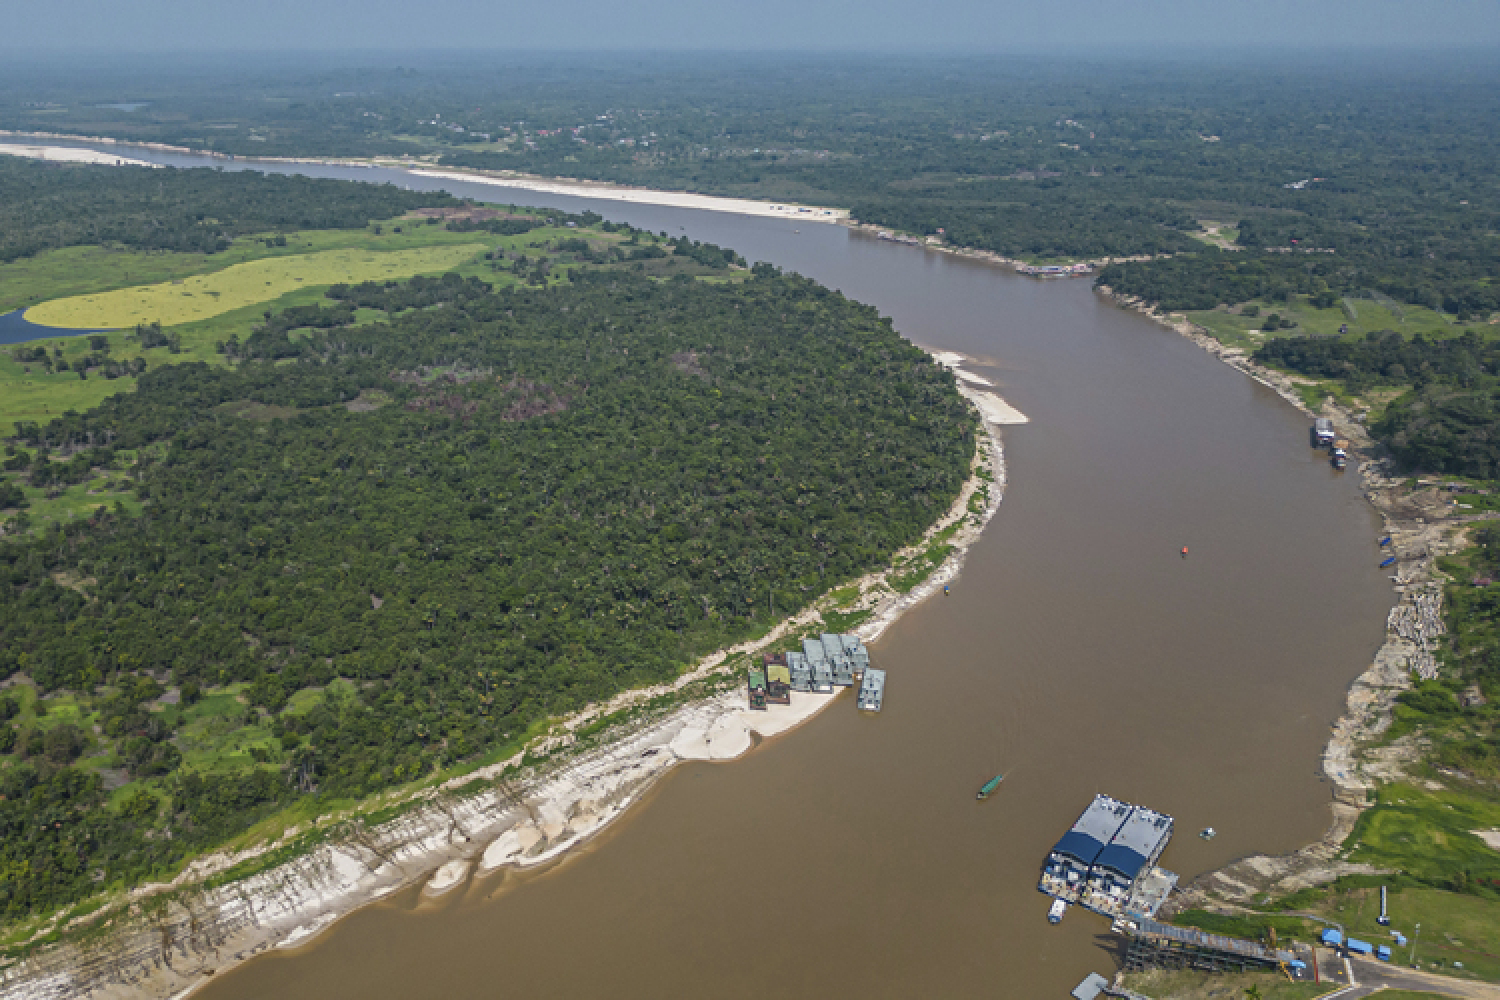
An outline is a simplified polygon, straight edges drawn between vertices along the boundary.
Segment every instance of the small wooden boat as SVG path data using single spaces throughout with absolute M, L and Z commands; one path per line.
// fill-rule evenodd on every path
M 982 786 L 977 795 L 977 800 L 984 800 L 1000 785 L 1003 780 L 1003 775 L 997 775 Z

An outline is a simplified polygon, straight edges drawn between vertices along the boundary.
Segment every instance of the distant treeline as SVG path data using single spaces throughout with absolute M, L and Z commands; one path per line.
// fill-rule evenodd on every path
M 276 230 L 364 228 L 371 220 L 391 218 L 418 207 L 456 204 L 457 200 L 442 192 L 411 192 L 386 184 L 354 184 L 343 181 L 243 171 L 228 172 L 204 168 L 194 169 L 61 165 L 0 156 L 0 263 L 61 247 L 84 245 L 116 244 L 135 249 L 203 253 L 221 252 L 236 236 Z
M 1210 250 L 1173 265 L 1154 263 L 1108 272 L 1109 284 L 1175 308 L 1205 308 L 1251 295 L 1376 289 L 1398 300 L 1474 316 L 1495 309 L 1500 258 L 1500 79 L 1493 65 L 1393 58 L 1362 66 L 1246 56 L 1201 63 L 1085 63 L 1052 59 L 730 58 L 659 57 L 651 60 L 538 58 L 494 66 L 309 73 L 304 78 L 252 68 L 194 77 L 192 86 L 157 85 L 148 104 L 128 110 L 111 107 L 104 79 L 17 80 L 0 99 L 0 124 L 118 135 L 254 155 L 326 155 L 432 151 L 451 164 L 844 207 L 864 221 L 1028 258 L 1135 256 L 1205 249 L 1191 234 L 1207 221 L 1235 230 L 1242 250 L 1232 265 Z M 246 101 L 246 93 L 276 94 L 277 101 Z

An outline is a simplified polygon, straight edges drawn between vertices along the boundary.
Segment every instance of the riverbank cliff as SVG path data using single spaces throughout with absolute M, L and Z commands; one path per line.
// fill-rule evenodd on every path
M 793 693 L 790 705 L 749 711 L 742 682 L 744 666 L 773 643 L 823 629 L 821 612 L 835 610 L 829 595 L 756 640 L 718 650 L 670 684 L 630 691 L 556 722 L 524 752 L 432 787 L 392 791 L 362 804 L 358 812 L 329 816 L 266 845 L 200 858 L 169 884 L 144 885 L 84 916 L 48 927 L 24 957 L 0 971 L 0 991 L 11 1000 L 60 1000 L 83 997 L 128 1000 L 185 996 L 218 974 L 269 949 L 301 946 L 352 910 L 419 882 L 427 896 L 441 895 L 505 867 L 530 868 L 555 862 L 608 827 L 680 761 L 729 761 L 809 719 L 835 701 L 854 711 L 849 696 Z M 842 586 L 839 613 L 868 615 L 853 631 L 872 643 L 905 612 L 941 590 L 959 574 L 967 553 L 998 509 L 1007 479 L 999 424 L 1026 419 L 992 393 L 960 380 L 959 390 L 974 404 L 983 429 L 967 479 L 952 505 L 918 542 L 895 555 L 889 567 Z M 938 359 L 962 378 L 961 356 L 941 355 Z M 931 564 L 941 554 L 927 576 L 909 587 L 918 568 Z

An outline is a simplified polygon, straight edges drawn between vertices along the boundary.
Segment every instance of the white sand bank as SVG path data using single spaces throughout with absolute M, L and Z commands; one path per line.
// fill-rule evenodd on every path
M 539 192 L 653 205 L 723 212 L 753 216 L 796 219 L 811 222 L 835 222 L 848 217 L 848 210 L 774 203 L 689 193 L 625 187 L 597 182 L 582 182 L 526 176 L 508 176 L 422 168 L 407 168 L 413 175 L 440 179 L 465 181 Z
M 951 370 L 960 383 L 958 387 L 960 393 L 975 403 L 986 420 L 995 425 L 1013 425 L 1029 423 L 1029 418 L 1002 398 L 997 392 L 974 388 L 978 386 L 993 386 L 993 382 L 960 367 L 973 360 L 962 354 L 949 351 L 932 352 L 933 359 L 939 364 Z
M 961 369 L 954 369 L 955 376 L 962 381 L 975 385 L 992 386 L 994 383 L 990 380 L 980 376 Z
M 423 889 L 423 895 L 430 896 L 436 896 L 444 894 L 462 883 L 467 876 L 471 866 L 468 860 L 455 860 L 446 863 L 439 868 Z
M 63 162 L 99 165 L 158 166 L 144 161 L 89 149 L 40 145 L 20 144 L 0 144 L 0 155 L 20 156 L 52 162 Z
M 995 393 L 972 389 L 966 385 L 960 385 L 959 391 L 976 404 L 987 420 L 998 425 L 1012 425 L 1028 423 L 1030 419 Z

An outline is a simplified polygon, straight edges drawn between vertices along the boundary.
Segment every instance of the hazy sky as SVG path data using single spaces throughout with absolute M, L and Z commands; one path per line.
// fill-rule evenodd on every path
M 148 51 L 296 49 L 445 49 L 776 50 L 1009 51 L 1064 48 L 1133 49 L 1351 48 L 1356 47 L 1484 48 L 1500 46 L 1500 0 L 951 0 L 0 0 L 1 50 Z

